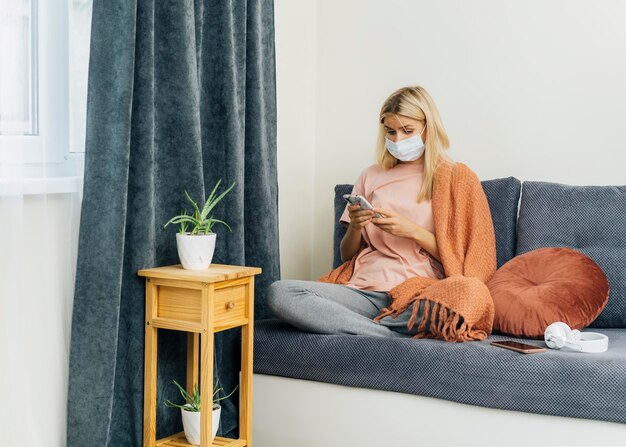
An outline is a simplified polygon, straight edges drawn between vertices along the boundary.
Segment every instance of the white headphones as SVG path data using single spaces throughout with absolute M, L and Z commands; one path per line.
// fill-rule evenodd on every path
M 608 337 L 603 334 L 591 332 L 585 332 L 583 333 L 578 330 L 573 330 L 566 324 L 562 322 L 555 322 L 547 327 L 544 334 L 544 339 L 548 347 L 554 349 L 559 349 L 565 346 L 580 352 L 593 353 L 598 353 L 605 352 L 608 348 Z

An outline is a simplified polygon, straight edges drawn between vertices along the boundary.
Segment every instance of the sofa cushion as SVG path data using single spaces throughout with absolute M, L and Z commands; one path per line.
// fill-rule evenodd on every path
M 562 248 L 542 248 L 517 256 L 509 261 L 496 272 L 487 284 L 495 306 L 493 329 L 504 334 L 520 337 L 543 339 L 544 331 L 550 324 L 558 321 L 567 323 L 572 329 L 583 329 L 596 319 L 607 303 L 609 291 L 608 281 L 602 269 L 592 260 L 577 250 Z
M 494 340 L 521 340 L 495 334 L 482 341 L 455 343 L 426 339 L 372 337 L 349 335 L 327 335 L 302 332 L 278 320 L 265 320 L 255 322 L 254 372 L 366 388 L 385 390 L 445 399 L 457 402 L 494 408 L 626 423 L 626 329 L 603 329 L 598 331 L 609 336 L 609 350 L 598 354 L 582 354 L 564 349 L 526 355 L 489 345 Z M 545 346 L 544 342 L 530 341 L 538 346 Z
M 596 327 L 626 327 L 626 186 L 571 186 L 562 184 L 543 182 L 524 182 L 522 192 L 518 223 L 517 254 L 522 254 L 541 247 L 569 247 L 580 251 L 595 261 L 604 271 L 609 281 L 610 289 L 608 304 L 591 326 Z
M 339 184 L 335 186 L 334 209 L 334 228 L 333 251 L 334 256 L 333 261 L 333 268 L 337 267 L 342 264 L 340 252 L 340 243 L 344 236 L 347 230 L 339 221 L 347 203 L 343 198 L 343 194 L 350 194 L 353 188 L 353 184 Z
M 496 236 L 497 258 L 498 266 L 502 265 L 515 255 L 516 237 L 516 226 L 517 210 L 521 186 L 521 182 L 513 177 L 488 180 L 481 182 L 489 203 Z M 334 238 L 334 251 L 333 268 L 341 265 L 339 245 L 346 231 L 345 227 L 338 222 L 345 208 L 346 203 L 342 196 L 352 192 L 353 185 L 347 184 L 340 184 L 335 186 L 335 196 L 334 203 L 335 215 Z
M 521 181 L 514 177 L 503 178 L 487 180 L 481 182 L 489 203 L 492 218 L 496 237 L 497 259 L 497 267 L 501 266 L 515 256 L 516 240 L 516 228 L 518 205 L 521 189 Z

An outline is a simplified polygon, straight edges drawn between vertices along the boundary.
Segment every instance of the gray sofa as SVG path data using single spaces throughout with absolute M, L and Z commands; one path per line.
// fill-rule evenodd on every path
M 565 246 L 579 250 L 594 259 L 606 272 L 611 288 L 608 304 L 592 325 L 594 331 L 609 335 L 609 350 L 601 354 L 581 354 L 566 350 L 549 350 L 545 353 L 525 355 L 491 346 L 490 341 L 517 338 L 495 333 L 483 341 L 454 344 L 436 340 L 390 339 L 345 335 L 325 335 L 302 332 L 278 320 L 257 321 L 255 331 L 254 372 L 258 373 L 426 396 L 480 406 L 542 414 L 601 420 L 626 424 L 626 186 L 572 186 L 543 182 L 523 182 L 510 177 L 482 182 L 491 209 L 496 235 L 498 267 L 515 256 L 540 247 Z M 340 263 L 338 245 L 346 230 L 337 222 L 344 207 L 343 194 L 351 191 L 353 185 L 336 185 L 335 207 L 334 266 Z M 544 346 L 543 341 L 533 340 L 534 344 Z

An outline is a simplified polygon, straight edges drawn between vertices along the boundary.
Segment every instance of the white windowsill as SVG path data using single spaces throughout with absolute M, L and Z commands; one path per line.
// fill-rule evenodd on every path
M 83 178 L 79 176 L 68 176 L 64 177 L 33 178 L 15 179 L 0 179 L 0 196 L 25 195 L 50 194 L 55 194 L 76 193 L 82 191 Z

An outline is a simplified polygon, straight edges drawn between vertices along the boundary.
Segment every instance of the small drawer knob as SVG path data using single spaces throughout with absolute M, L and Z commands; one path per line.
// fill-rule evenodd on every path
M 235 306 L 235 302 L 233 301 L 229 301 L 226 305 L 227 310 L 232 310 Z

